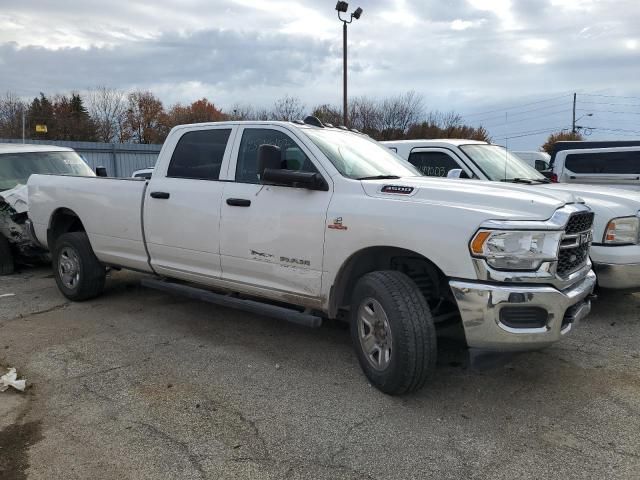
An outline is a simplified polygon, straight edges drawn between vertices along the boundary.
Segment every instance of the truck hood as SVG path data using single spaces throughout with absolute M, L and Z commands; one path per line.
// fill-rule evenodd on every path
M 568 191 L 545 189 L 533 189 L 529 186 L 467 179 L 460 180 L 425 177 L 408 177 L 394 180 L 365 180 L 360 182 L 366 194 L 372 197 L 396 200 L 439 204 L 480 211 L 487 213 L 494 219 L 527 220 L 548 220 L 558 208 L 571 203 L 585 203 L 580 199 Z M 410 193 L 391 193 L 383 191 L 384 187 L 413 187 Z
M 589 207 L 591 207 L 595 214 L 594 225 L 594 231 L 597 237 L 601 237 L 609 221 L 614 218 L 637 215 L 640 210 L 640 192 L 636 191 L 614 188 L 609 188 L 597 185 L 556 183 L 541 185 L 539 189 L 556 192 L 559 191 L 567 192 L 581 197 Z

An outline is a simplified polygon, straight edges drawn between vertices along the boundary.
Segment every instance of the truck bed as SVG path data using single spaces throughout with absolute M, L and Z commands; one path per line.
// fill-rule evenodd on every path
M 67 209 L 75 213 L 81 220 L 96 255 L 101 262 L 144 271 L 150 271 L 147 255 L 143 240 L 142 221 L 142 206 L 147 182 L 136 179 L 122 179 L 98 177 L 82 177 L 51 175 L 32 175 L 28 181 L 29 197 L 29 215 L 34 227 L 36 237 L 43 246 L 54 247 L 47 244 L 47 232 L 50 220 L 54 212 Z

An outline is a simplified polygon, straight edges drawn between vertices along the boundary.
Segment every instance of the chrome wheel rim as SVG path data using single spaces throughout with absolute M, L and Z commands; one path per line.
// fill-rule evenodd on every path
M 64 247 L 60 252 L 58 260 L 58 272 L 62 283 L 66 288 L 75 289 L 80 281 L 80 261 L 76 252 L 72 249 L 68 247 Z
M 392 334 L 388 318 L 381 304 L 376 300 L 372 298 L 366 298 L 361 303 L 357 311 L 358 334 L 361 348 L 367 360 L 372 367 L 379 371 L 385 370 L 390 365 L 392 350 Z

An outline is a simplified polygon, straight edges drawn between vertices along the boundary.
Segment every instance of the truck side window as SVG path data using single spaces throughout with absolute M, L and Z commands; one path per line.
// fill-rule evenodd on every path
M 567 155 L 565 161 L 565 167 L 572 172 L 576 173 L 591 174 L 640 174 L 640 152 L 636 151 L 624 151 L 622 152 L 579 153 Z
M 292 170 L 315 173 L 318 171 L 309 159 L 299 146 L 295 143 L 291 137 L 280 131 L 271 129 L 249 128 L 244 130 L 239 149 L 235 178 L 236 182 L 247 183 L 260 183 L 257 171 L 257 155 L 258 147 L 263 144 L 276 145 L 280 147 L 283 155 L 283 163 L 282 168 Z
M 551 168 L 549 164 L 545 161 L 541 160 L 535 160 L 535 169 L 539 171 L 543 171 L 547 170 Z
M 409 157 L 409 162 L 413 165 L 425 176 L 438 177 L 446 177 L 449 171 L 453 169 L 462 168 L 451 156 L 443 152 L 433 151 L 435 152 L 412 152 Z
M 188 132 L 183 135 L 178 142 L 173 153 L 167 172 L 167 177 L 207 180 L 218 180 L 228 139 L 230 135 L 231 129 L 211 129 Z

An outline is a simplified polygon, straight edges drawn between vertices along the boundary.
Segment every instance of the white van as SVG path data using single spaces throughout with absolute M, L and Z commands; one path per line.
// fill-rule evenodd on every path
M 548 153 L 540 151 L 512 151 L 511 153 L 515 155 L 532 167 L 539 171 L 545 171 L 550 169 L 550 161 L 551 157 Z
M 573 183 L 605 185 L 634 190 L 640 190 L 640 146 L 628 147 L 621 147 L 562 150 L 556 153 L 552 166 L 553 172 L 552 180 L 562 183 Z

